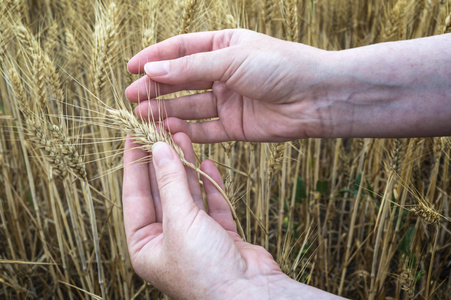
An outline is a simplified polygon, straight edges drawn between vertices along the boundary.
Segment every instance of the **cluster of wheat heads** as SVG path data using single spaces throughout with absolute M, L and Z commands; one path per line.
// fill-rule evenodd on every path
M 450 1 L 426 0 L 269 1 L 265 0 L 156 0 L 64 1 L 0 0 L 0 237 L 0 298 L 13 299 L 38 298 L 87 298 L 154 299 L 166 297 L 134 275 L 127 253 L 121 207 L 122 158 L 125 136 L 120 122 L 128 122 L 128 134 L 155 127 L 132 116 L 132 107 L 123 97 L 124 89 L 137 78 L 126 71 L 126 61 L 143 48 L 177 34 L 198 31 L 231 28 L 247 28 L 281 38 L 331 50 L 338 50 L 381 42 L 441 34 L 450 31 Z M 408 298 L 445 299 L 451 292 L 450 265 L 450 138 L 429 138 L 425 139 L 310 139 L 278 144 L 260 144 L 239 142 L 194 146 L 199 160 L 208 158 L 218 162 L 226 182 L 226 191 L 248 241 L 268 249 L 287 274 L 295 279 L 349 298 L 391 299 Z M 170 141 L 170 134 L 155 138 Z

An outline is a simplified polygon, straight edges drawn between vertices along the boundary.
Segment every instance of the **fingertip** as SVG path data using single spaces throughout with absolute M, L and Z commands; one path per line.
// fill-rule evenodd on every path
M 189 137 L 186 133 L 182 132 L 178 132 L 174 134 L 173 135 L 173 139 L 176 144 L 180 146 L 187 144 L 191 144 L 191 141 Z
M 126 88 L 125 91 L 125 96 L 130 102 L 129 94 L 130 96 L 130 90 L 129 92 L 130 86 Z
M 135 56 L 131 58 L 127 64 L 127 68 L 128 72 L 132 74 L 136 74 L 140 73 L 139 70 L 139 68 L 137 68 L 136 57 L 137 56 Z
M 152 146 L 152 150 L 153 162 L 156 167 L 157 171 L 162 167 L 165 165 L 170 163 L 174 161 L 176 156 L 174 152 L 175 152 L 170 145 L 164 142 L 157 142 Z
M 200 168 L 200 169 L 208 174 L 209 173 L 210 173 L 216 169 L 216 165 L 210 160 L 205 160 L 201 163 Z
M 132 73 L 130 66 L 131 67 L 130 61 L 131 61 L 130 59 L 129 62 L 127 64 L 127 71 L 130 73 Z
M 149 119 L 148 112 L 149 112 L 148 107 L 148 100 L 141 102 L 136 106 L 135 111 L 136 116 L 144 120 L 148 120 Z
M 185 133 L 191 140 L 193 140 L 189 130 L 189 127 L 187 122 L 181 119 L 174 117 L 169 117 L 165 119 L 163 123 L 166 130 L 174 134 L 181 132 Z
M 222 178 L 217 167 L 215 163 L 209 160 L 204 160 L 201 164 L 200 169 L 207 174 L 223 189 L 224 189 L 224 185 L 222 179 Z M 207 184 L 210 184 L 210 181 L 209 183 L 207 179 Z
M 181 132 L 180 132 L 173 135 L 173 140 L 182 150 L 185 156 L 186 160 L 192 163 L 196 163 L 196 158 L 194 152 L 192 143 L 189 137 L 185 133 Z
M 147 61 L 147 60 L 143 62 L 142 60 L 146 58 L 142 53 L 143 53 L 145 49 L 144 49 L 131 58 L 127 64 L 127 70 L 132 74 L 139 74 L 144 72 L 144 65 Z

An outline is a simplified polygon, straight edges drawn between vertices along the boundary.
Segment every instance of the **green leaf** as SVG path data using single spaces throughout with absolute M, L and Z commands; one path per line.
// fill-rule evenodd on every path
M 356 195 L 358 193 L 354 190 L 348 189 L 342 189 L 338 192 L 341 193 L 351 193 Z
M 316 191 L 322 194 L 327 194 L 328 192 L 328 182 L 326 181 L 317 181 L 316 186 Z
M 288 228 L 289 224 L 289 219 L 290 218 L 286 217 L 284 219 L 284 227 L 287 228 Z
M 4 115 L 6 112 L 2 102 L 0 102 L 0 109 L 3 113 Z
M 410 244 L 413 237 L 415 227 L 413 226 L 411 227 L 410 227 L 403 239 L 401 241 L 400 245 L 398 249 L 400 252 L 410 256 L 411 251 L 410 250 Z
M 295 200 L 296 203 L 302 203 L 302 199 L 308 198 L 307 197 L 306 190 L 306 186 L 305 182 L 302 177 L 298 176 L 297 181 L 296 193 Z
M 425 274 L 425 270 L 419 270 L 415 275 L 415 282 L 416 282 Z
M 358 173 L 355 179 L 353 189 L 354 191 L 358 192 L 359 189 L 361 184 L 362 178 L 362 173 Z
M 367 189 L 371 198 L 374 199 L 375 199 L 374 190 L 370 184 L 368 180 L 366 180 L 367 185 Z
M 312 244 L 308 243 L 307 242 L 303 248 L 302 248 L 301 252 L 302 256 L 300 257 L 304 257 L 312 246 Z

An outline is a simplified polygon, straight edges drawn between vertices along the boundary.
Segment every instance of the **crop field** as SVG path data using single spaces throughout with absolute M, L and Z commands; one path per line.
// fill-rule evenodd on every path
M 297 0 L 277 1 L 255 0 L 38 0 L 0 0 L 0 299 L 164 299 L 169 298 L 134 274 L 128 255 L 121 204 L 123 156 L 126 134 L 147 124 L 133 115 L 134 104 L 125 99 L 124 89 L 140 76 L 128 73 L 126 66 L 129 59 L 144 48 L 175 35 L 198 31 L 245 28 L 290 41 L 302 43 L 327 50 L 340 50 L 378 43 L 430 36 L 451 32 L 451 1 L 443 0 Z M 208 158 L 218 165 L 225 181 L 226 193 L 234 209 L 246 241 L 266 247 L 287 275 L 301 282 L 353 299 L 445 299 L 451 295 L 451 198 L 451 137 L 403 139 L 305 139 L 282 143 L 231 142 L 193 145 L 199 162 Z M 195 93 L 201 91 L 185 91 L 177 94 Z

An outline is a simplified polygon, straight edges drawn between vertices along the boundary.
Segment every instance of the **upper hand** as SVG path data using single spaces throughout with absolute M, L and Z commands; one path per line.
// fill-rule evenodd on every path
M 317 111 L 318 103 L 317 98 L 322 97 L 321 82 L 326 51 L 295 43 L 291 43 L 246 30 L 223 30 L 225 31 L 195 33 L 174 37 L 144 49 L 128 62 L 128 70 L 133 73 L 142 73 L 146 71 L 147 75 L 133 83 L 126 91 L 127 99 L 140 103 L 136 111 L 140 116 L 159 119 L 164 111 L 167 126 L 173 132 L 186 132 L 194 142 L 218 142 L 232 140 L 257 141 L 283 141 L 312 136 L 322 136 L 326 134 L 321 117 Z M 164 109 L 158 106 L 162 101 L 151 100 L 157 96 L 176 92 L 183 90 L 211 90 L 199 94 L 164 100 Z M 197 123 L 189 123 L 184 120 L 214 119 L 215 120 Z

